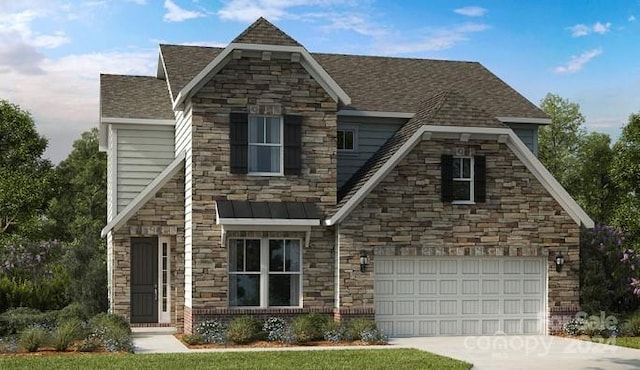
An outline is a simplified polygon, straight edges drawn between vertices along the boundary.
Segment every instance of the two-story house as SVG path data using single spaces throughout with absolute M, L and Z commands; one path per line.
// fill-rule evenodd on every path
M 249 314 L 264 317 L 316 312 L 342 319 L 361 316 L 373 318 L 391 336 L 546 333 L 555 313 L 578 310 L 579 228 L 594 223 L 540 163 L 536 156 L 538 127 L 551 121 L 542 111 L 478 63 L 416 59 L 313 53 L 261 17 L 224 48 L 160 44 L 157 76 L 101 75 L 100 148 L 108 153 L 108 223 L 102 232 L 108 242 L 108 274 L 110 311 L 125 315 L 133 324 L 172 325 L 189 334 L 200 320 Z

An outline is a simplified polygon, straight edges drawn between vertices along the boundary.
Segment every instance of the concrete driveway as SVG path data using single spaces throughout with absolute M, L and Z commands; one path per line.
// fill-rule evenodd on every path
M 474 364 L 473 369 L 487 370 L 504 369 L 559 369 L 563 370 L 584 369 L 640 369 L 640 350 L 552 336 L 484 336 L 482 337 L 431 337 L 409 338 L 393 338 L 389 340 L 391 344 L 398 346 L 418 349 L 466 361 Z

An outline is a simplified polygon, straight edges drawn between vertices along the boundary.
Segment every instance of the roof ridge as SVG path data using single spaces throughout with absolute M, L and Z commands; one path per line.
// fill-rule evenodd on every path
M 230 43 L 244 43 L 261 44 L 284 45 L 302 46 L 302 45 L 286 33 L 263 17 L 260 17 L 235 38 Z

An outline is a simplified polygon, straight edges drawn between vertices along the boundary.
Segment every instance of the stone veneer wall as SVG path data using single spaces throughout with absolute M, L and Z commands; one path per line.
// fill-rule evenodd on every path
M 131 237 L 168 237 L 170 241 L 171 317 L 171 323 L 181 332 L 183 328 L 184 290 L 184 180 L 183 174 L 178 174 L 161 189 L 124 225 L 113 233 L 114 268 L 112 273 L 113 288 L 113 300 L 109 303 L 111 312 L 130 317 L 130 276 L 131 272 L 130 259 Z
M 427 256 L 434 255 L 479 256 L 546 256 L 548 263 L 548 303 L 551 313 L 576 311 L 579 303 L 579 227 L 510 150 L 506 145 L 487 141 L 464 143 L 451 140 L 423 140 L 366 198 L 339 227 L 340 249 L 340 309 L 361 308 L 374 309 L 373 291 L 375 256 L 381 255 Z M 456 148 L 464 148 L 466 155 L 486 155 L 487 191 L 487 202 L 473 205 L 454 205 L 440 201 L 440 159 L 442 154 L 454 154 Z M 371 264 L 363 275 L 359 269 L 359 255 L 361 250 L 368 250 Z M 554 257 L 560 250 L 566 258 L 562 272 L 556 272 Z
M 272 201 L 314 202 L 324 214 L 336 204 L 336 120 L 337 104 L 307 72 L 299 63 L 291 62 L 289 55 L 280 57 L 274 52 L 270 60 L 261 60 L 261 54 L 252 56 L 244 52 L 241 59 L 233 59 L 193 97 L 192 136 L 192 172 L 193 176 L 192 203 L 192 304 L 185 320 L 193 325 L 203 318 L 219 313 L 224 314 L 228 308 L 228 247 L 221 244 L 221 229 L 216 223 L 215 199 Z M 249 112 L 249 106 L 259 106 L 286 114 L 302 115 L 302 170 L 300 176 L 253 176 L 230 173 L 229 112 Z M 303 304 L 305 309 L 333 309 L 333 251 L 334 237 L 331 231 L 320 227 L 313 227 L 310 245 L 303 250 Z M 184 331 L 190 332 L 188 325 Z

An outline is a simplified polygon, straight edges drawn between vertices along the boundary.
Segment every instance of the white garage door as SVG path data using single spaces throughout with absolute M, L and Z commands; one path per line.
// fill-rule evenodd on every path
M 375 315 L 378 326 L 392 337 L 409 336 L 482 335 L 503 334 L 541 334 L 545 333 L 546 260 L 542 258 L 498 257 L 399 257 L 375 256 Z

